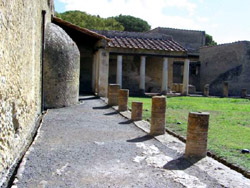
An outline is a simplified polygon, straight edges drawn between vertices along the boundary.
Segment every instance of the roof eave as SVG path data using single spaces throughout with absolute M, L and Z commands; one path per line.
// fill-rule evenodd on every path
M 61 19 L 57 17 L 53 16 L 53 20 L 52 18 L 53 23 L 58 24 L 59 24 L 63 25 L 72 29 L 74 29 L 82 33 L 100 40 L 103 39 L 108 41 L 112 40 L 103 35 L 97 33 L 88 29 L 80 27 L 71 23 Z

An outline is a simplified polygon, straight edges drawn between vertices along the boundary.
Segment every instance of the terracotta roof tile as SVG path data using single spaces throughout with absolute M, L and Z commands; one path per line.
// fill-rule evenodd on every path
M 180 45 L 174 41 L 172 40 L 154 39 L 138 38 L 120 37 L 108 37 L 112 40 L 107 45 L 111 48 L 120 48 L 139 49 L 151 50 L 170 51 L 185 52 L 186 50 Z
M 172 37 L 164 34 L 147 33 L 133 32 L 108 31 L 96 31 L 96 32 L 105 36 L 112 40 L 107 45 L 111 48 L 119 48 L 136 49 L 155 50 L 164 51 L 175 52 L 186 52 L 186 49 L 172 39 Z

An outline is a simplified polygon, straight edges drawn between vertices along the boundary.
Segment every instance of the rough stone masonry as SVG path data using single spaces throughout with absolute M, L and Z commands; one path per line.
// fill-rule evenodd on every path
M 44 20 L 45 24 L 51 21 L 51 15 L 53 12 L 53 1 L 43 0 L 18 0 L 12 1 L 0 0 L 0 31 L 1 35 L 0 44 L 0 125 L 0 187 L 7 178 L 7 174 L 11 171 L 13 166 L 20 157 L 22 153 L 31 140 L 31 135 L 34 129 L 36 121 L 41 112 L 41 64 L 42 34 L 42 20 L 43 22 L 42 10 L 44 10 Z

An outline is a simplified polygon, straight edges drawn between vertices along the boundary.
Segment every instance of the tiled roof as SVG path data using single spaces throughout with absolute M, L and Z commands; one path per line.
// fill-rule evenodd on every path
M 109 47 L 114 48 L 122 48 L 137 49 L 154 50 L 173 51 L 177 51 L 184 52 L 185 50 L 184 48 L 174 41 L 172 40 L 154 39 L 138 38 L 120 37 L 113 37 L 115 38 L 111 38 L 111 40 L 108 44 Z
M 109 31 L 96 31 L 96 32 L 105 36 L 111 39 L 107 45 L 111 48 L 137 49 L 148 50 L 156 50 L 174 52 L 186 52 L 186 49 L 172 39 L 172 37 L 167 35 L 162 34 L 134 32 L 129 32 Z

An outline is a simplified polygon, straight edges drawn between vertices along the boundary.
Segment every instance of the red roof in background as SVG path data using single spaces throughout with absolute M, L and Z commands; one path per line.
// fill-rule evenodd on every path
M 185 52 L 186 50 L 181 45 L 174 41 L 170 39 L 162 39 L 142 38 L 138 38 L 122 37 L 118 36 L 120 37 L 114 36 L 116 37 L 112 37 L 108 36 L 111 40 L 108 44 L 109 47 L 112 48 L 120 48 L 135 49 L 154 50 L 167 51 L 174 52 Z

